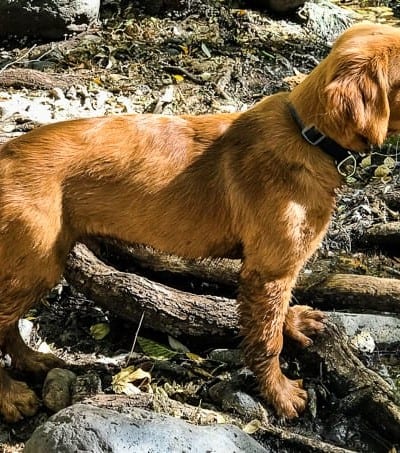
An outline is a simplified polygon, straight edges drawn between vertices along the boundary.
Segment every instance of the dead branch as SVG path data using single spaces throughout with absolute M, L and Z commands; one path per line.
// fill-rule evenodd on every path
M 19 88 L 24 87 L 32 89 L 45 89 L 50 90 L 56 87 L 66 89 L 77 83 L 77 78 L 74 76 L 70 76 L 67 74 L 51 74 L 36 70 L 25 68 L 10 68 L 0 73 L 0 87 L 14 87 Z
M 373 226 L 367 230 L 365 234 L 363 239 L 366 243 L 376 245 L 381 245 L 387 247 L 395 248 L 400 246 L 400 222 L 390 222 L 388 223 L 380 223 Z
M 181 335 L 225 337 L 234 335 L 238 333 L 238 320 L 235 301 L 223 297 L 201 296 L 169 288 L 137 275 L 120 272 L 102 262 L 83 244 L 78 244 L 70 255 L 65 276 L 77 290 L 82 292 L 101 306 L 125 318 L 138 322 L 142 312 L 145 312 L 143 325 L 173 335 Z
M 395 394 L 395 390 L 382 378 L 376 373 L 369 369 L 355 356 L 347 338 L 333 323 L 328 323 L 324 334 L 318 337 L 313 345 L 301 353 L 304 364 L 313 367 L 322 365 L 324 372 L 329 376 L 327 381 L 338 396 L 343 398 L 341 411 L 345 412 L 362 414 L 373 426 L 379 427 L 381 432 L 395 441 L 400 441 L 400 410 L 398 398 Z
M 339 309 L 345 308 L 362 309 L 400 313 L 400 280 L 353 274 L 333 274 L 317 279 L 303 275 L 294 292 L 295 298 L 301 303 L 314 305 L 324 309 L 334 308 Z M 142 268 L 157 272 L 166 272 L 182 275 L 204 281 L 214 282 L 232 288 L 237 288 L 240 265 L 240 261 L 224 259 L 214 260 L 186 260 L 176 256 L 165 254 L 144 246 L 131 246 L 112 240 L 108 239 L 103 241 L 91 241 L 88 247 L 101 254 L 99 250 L 101 244 L 105 244 L 107 252 L 118 257 L 118 261 L 131 266 L 136 263 Z

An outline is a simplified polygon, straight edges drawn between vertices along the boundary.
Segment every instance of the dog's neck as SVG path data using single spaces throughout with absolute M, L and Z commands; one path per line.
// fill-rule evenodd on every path
M 296 110 L 300 119 L 306 127 L 313 126 L 325 135 L 336 142 L 344 148 L 354 152 L 367 152 L 369 145 L 368 140 L 356 132 L 350 123 L 346 127 L 338 129 L 337 124 L 332 123 L 329 113 L 326 107 L 324 90 L 327 85 L 326 72 L 329 57 L 324 60 L 297 86 L 292 91 L 289 95 L 289 100 Z
M 346 170 L 347 164 L 350 164 L 350 173 L 354 173 L 355 168 L 357 164 L 357 161 L 360 155 L 358 154 L 355 155 L 335 141 L 328 137 L 316 128 L 314 125 L 306 126 L 293 105 L 289 102 L 288 109 L 294 121 L 297 125 L 300 133 L 306 142 L 313 146 L 317 147 L 327 154 L 332 157 L 340 174 L 344 176 L 348 176 Z

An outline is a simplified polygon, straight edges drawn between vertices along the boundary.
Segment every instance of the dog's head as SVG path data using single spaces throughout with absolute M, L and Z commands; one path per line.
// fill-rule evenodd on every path
M 321 100 L 324 104 L 324 128 L 329 130 L 328 134 L 333 135 L 336 140 L 349 149 L 361 151 L 365 150 L 368 144 L 378 145 L 382 144 L 388 133 L 400 132 L 400 30 L 393 27 L 375 24 L 360 24 L 352 27 L 341 35 L 336 42 L 331 52 L 325 61 L 324 73 L 325 79 L 323 90 L 320 94 Z

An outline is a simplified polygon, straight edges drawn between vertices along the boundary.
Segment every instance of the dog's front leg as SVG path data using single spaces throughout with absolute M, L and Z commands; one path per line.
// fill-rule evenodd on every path
M 295 280 L 292 274 L 276 277 L 248 268 L 244 265 L 241 275 L 239 298 L 238 297 L 242 331 L 243 337 L 243 347 L 246 361 L 257 377 L 262 394 L 275 408 L 278 414 L 289 419 L 296 417 L 304 410 L 307 402 L 307 393 L 302 388 L 302 380 L 291 380 L 285 377 L 280 369 L 279 358 L 283 343 L 283 327 L 291 295 L 291 290 Z

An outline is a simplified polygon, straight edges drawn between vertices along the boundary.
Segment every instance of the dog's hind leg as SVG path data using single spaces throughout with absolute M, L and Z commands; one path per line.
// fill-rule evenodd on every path
M 30 416 L 35 414 L 39 405 L 38 399 L 33 391 L 28 387 L 26 383 L 11 379 L 6 371 L 0 367 L 0 413 L 7 422 L 15 422 L 20 420 L 25 416 Z
M 38 374 L 42 374 L 55 366 L 59 366 L 62 362 L 52 355 L 37 353 L 26 346 L 20 336 L 17 325 L 18 321 L 34 303 L 56 284 L 60 277 L 69 247 L 64 235 L 60 229 L 61 221 L 50 217 L 50 212 L 56 217 L 56 211 L 43 211 L 45 215 L 41 217 L 29 215 L 28 207 L 26 210 L 13 211 L 13 218 L 0 217 L 0 349 L 11 356 L 11 365 L 20 370 Z M 0 412 L 7 421 L 16 421 L 26 415 L 31 415 L 37 407 L 37 400 L 35 394 L 23 383 L 15 381 L 8 376 L 5 370 L 0 371 Z
M 63 360 L 50 353 L 44 353 L 35 351 L 28 347 L 23 340 L 19 332 L 18 325 L 17 323 L 5 329 L 6 334 L 0 349 L 5 353 L 9 354 L 12 359 L 12 364 L 13 368 L 23 372 L 32 374 L 39 377 L 44 377 L 49 370 L 56 367 L 63 367 L 65 364 Z

